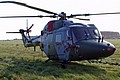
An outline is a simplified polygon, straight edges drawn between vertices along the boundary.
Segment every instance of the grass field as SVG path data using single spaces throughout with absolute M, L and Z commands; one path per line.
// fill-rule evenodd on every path
M 35 53 L 32 48 L 24 48 L 22 41 L 17 40 L 15 41 L 0 41 L 0 80 L 89 80 L 120 80 L 120 65 L 113 65 L 98 63 L 91 63 L 91 64 L 86 61 L 81 61 L 73 62 L 68 65 L 66 69 L 61 68 L 59 65 L 55 64 L 51 61 L 46 64 L 43 64 L 44 61 L 47 60 L 47 59 L 39 49 L 39 47 Z M 119 60 L 120 54 L 120 40 L 107 40 L 113 43 L 116 47 L 117 49 L 114 55 L 113 55 L 108 58 L 104 59 L 104 61 L 113 62 L 115 62 L 120 63 L 120 58 Z

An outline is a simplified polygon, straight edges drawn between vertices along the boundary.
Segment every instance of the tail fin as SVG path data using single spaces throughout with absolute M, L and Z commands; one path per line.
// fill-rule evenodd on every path
M 41 36 L 35 36 L 32 38 L 33 37 L 29 38 L 27 36 L 26 37 L 24 32 L 27 32 L 25 30 L 21 29 L 18 31 L 21 33 L 23 42 L 25 47 L 33 47 L 40 46 L 41 40 Z
M 26 37 L 25 32 L 29 32 L 26 30 L 20 29 L 19 32 L 5 32 L 8 33 L 20 33 L 22 35 L 22 39 L 25 47 L 34 47 L 34 51 L 35 51 L 35 47 L 38 46 L 40 46 L 41 42 L 41 36 L 36 36 L 29 38 L 29 36 L 27 36 Z

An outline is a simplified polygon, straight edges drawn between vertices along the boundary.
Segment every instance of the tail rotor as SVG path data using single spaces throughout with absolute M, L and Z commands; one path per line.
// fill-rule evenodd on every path
M 33 30 L 30 29 L 35 25 L 33 24 L 29 27 L 30 28 L 26 27 L 27 29 L 26 30 L 20 29 L 19 32 L 5 32 L 8 33 L 19 33 L 24 34 L 22 33 L 26 32 L 26 35 L 30 40 L 31 38 L 29 33 Z
M 28 28 L 29 27 L 25 27 L 28 29 L 25 30 L 26 34 L 26 37 L 27 35 L 29 39 L 31 39 L 30 35 L 29 32 L 30 34 L 32 27 L 35 25 L 33 24 Z

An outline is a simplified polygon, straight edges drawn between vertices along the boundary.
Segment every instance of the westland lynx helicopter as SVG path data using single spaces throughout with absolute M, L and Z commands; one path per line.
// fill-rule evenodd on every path
M 51 14 L 47 16 L 40 15 L 38 16 L 4 16 L 0 17 L 1 18 L 22 18 L 37 17 L 42 18 L 44 17 L 57 18 L 57 20 L 52 20 L 47 23 L 44 28 L 41 32 L 41 35 L 39 36 L 33 37 L 35 38 L 30 37 L 29 32 L 30 32 L 33 25 L 29 28 L 26 29 L 28 30 L 20 29 L 19 32 L 7 32 L 10 33 L 21 33 L 23 42 L 25 47 L 34 47 L 34 50 L 36 46 L 40 46 L 40 49 L 47 55 L 48 59 L 46 62 L 50 60 L 54 60 L 66 62 L 71 61 L 77 61 L 86 60 L 99 59 L 107 57 L 111 55 L 115 52 L 116 48 L 115 47 L 112 43 L 105 41 L 100 32 L 94 24 L 87 24 L 79 23 L 75 23 L 72 21 L 68 20 L 69 18 L 73 18 L 81 20 L 88 20 L 90 19 L 75 18 L 78 16 L 84 16 L 99 15 L 116 14 L 120 14 L 120 12 L 108 13 L 87 14 L 72 14 L 68 16 L 67 17 L 66 13 L 62 12 L 60 14 L 39 8 L 28 5 L 24 3 L 12 1 L 0 1 L 0 3 L 11 3 L 26 7 L 32 9 L 46 13 Z M 27 37 L 26 35 L 27 33 Z

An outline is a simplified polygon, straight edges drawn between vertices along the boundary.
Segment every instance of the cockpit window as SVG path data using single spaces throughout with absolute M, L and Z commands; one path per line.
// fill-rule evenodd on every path
M 75 27 L 76 28 L 72 28 L 72 31 L 76 39 L 78 40 L 82 39 L 80 40 L 85 39 L 89 39 L 91 37 L 87 29 L 83 28 Z
M 87 28 L 81 27 L 83 28 L 79 27 L 72 27 L 71 30 L 74 35 L 74 37 L 77 39 L 74 39 L 78 41 L 79 40 L 84 40 L 93 39 L 97 39 L 101 36 L 100 35 L 99 31 L 95 28 L 91 28 L 85 27 Z
M 96 38 L 95 39 L 100 37 L 100 34 L 98 30 L 96 29 L 88 29 L 90 33 L 92 38 Z

